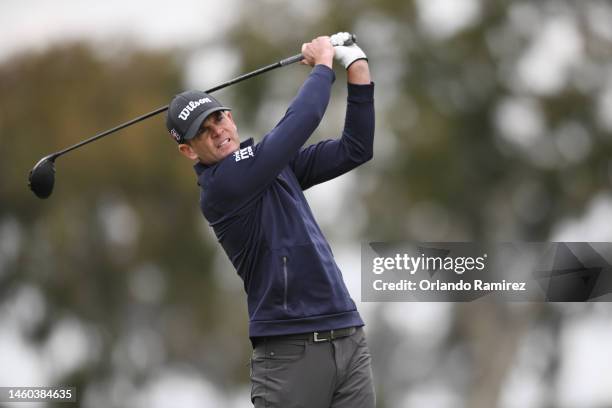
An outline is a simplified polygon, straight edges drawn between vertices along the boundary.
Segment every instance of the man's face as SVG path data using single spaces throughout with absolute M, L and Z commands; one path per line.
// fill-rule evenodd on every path
M 227 111 L 219 111 L 211 114 L 202 122 L 198 134 L 186 144 L 179 145 L 179 150 L 186 156 L 193 160 L 198 159 L 203 163 L 207 165 L 215 164 L 234 152 L 239 149 L 240 142 L 238 133 L 231 112 Z

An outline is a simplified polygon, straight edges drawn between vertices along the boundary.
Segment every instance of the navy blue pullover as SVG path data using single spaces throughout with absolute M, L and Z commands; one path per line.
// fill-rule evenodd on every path
M 195 168 L 201 189 L 200 200 L 201 209 L 242 280 L 248 297 L 249 329 L 250 338 L 328 330 L 364 325 L 346 287 L 330 247 L 316 222 L 302 190 L 337 177 L 372 158 L 374 128 L 373 85 L 348 85 L 348 101 L 344 130 L 340 139 L 328 140 L 302 148 L 321 121 L 329 101 L 331 88 L 335 78 L 333 71 L 327 66 L 317 64 L 311 72 L 280 122 L 256 145 L 251 138 L 241 143 L 240 149 L 212 166 L 196 163 Z

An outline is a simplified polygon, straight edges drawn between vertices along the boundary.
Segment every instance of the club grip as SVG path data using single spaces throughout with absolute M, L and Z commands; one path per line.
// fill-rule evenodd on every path
M 304 57 L 302 54 L 297 54 L 295 55 L 284 59 L 279 62 L 280 66 L 284 66 L 289 65 L 300 61 L 305 58 Z

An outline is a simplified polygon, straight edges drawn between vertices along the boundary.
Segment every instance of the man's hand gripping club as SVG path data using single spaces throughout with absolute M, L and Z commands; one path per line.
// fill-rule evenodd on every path
M 308 43 L 303 43 L 301 52 L 304 58 L 300 63 L 312 66 L 319 64 L 326 65 L 331 68 L 332 66 L 332 59 L 335 57 L 347 70 L 355 61 L 368 59 L 362 49 L 353 42 L 354 38 L 350 33 L 344 32 L 339 32 L 330 37 L 326 36 L 320 36 Z

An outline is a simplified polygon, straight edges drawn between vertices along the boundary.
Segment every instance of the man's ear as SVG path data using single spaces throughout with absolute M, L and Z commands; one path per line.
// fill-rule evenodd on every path
M 184 156 L 191 160 L 197 160 L 198 156 L 191 146 L 187 144 L 179 144 L 178 147 L 179 152 Z

